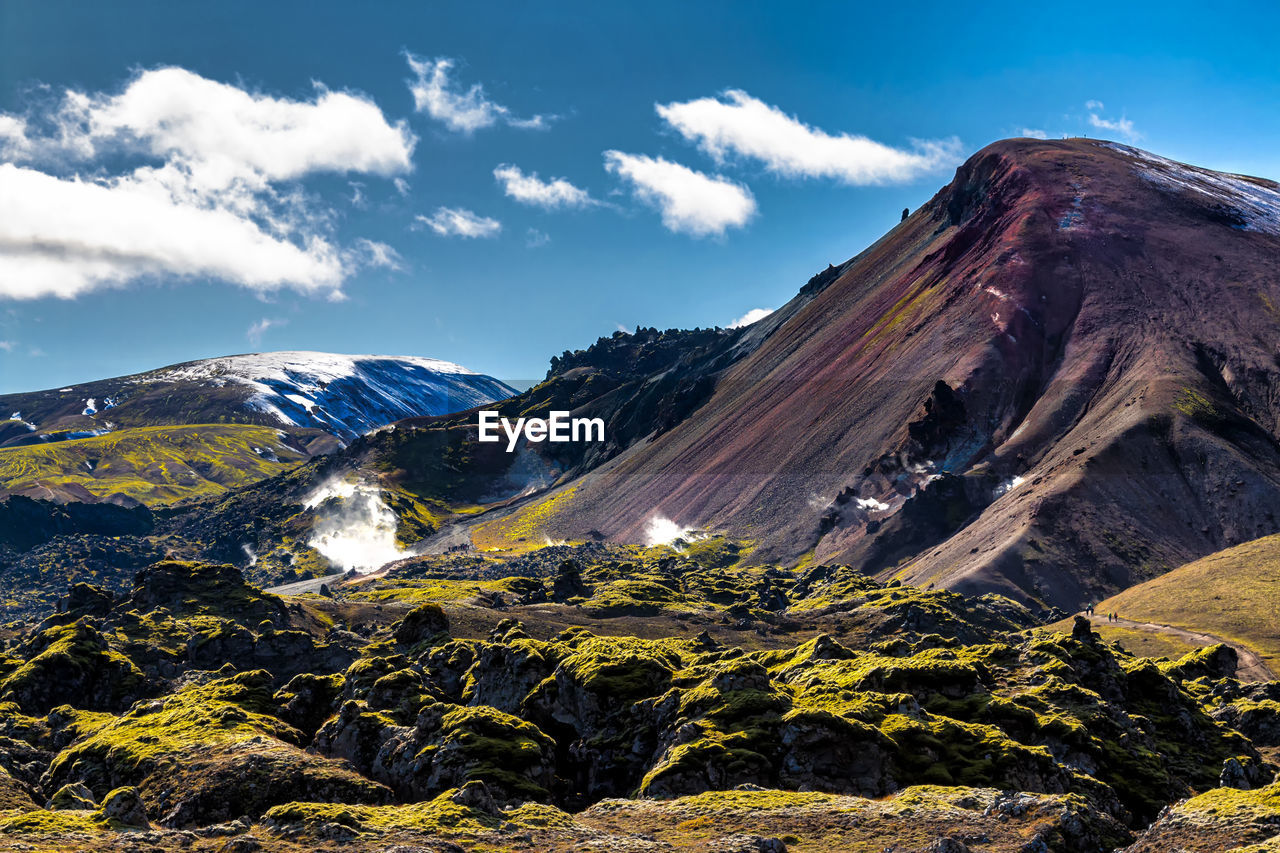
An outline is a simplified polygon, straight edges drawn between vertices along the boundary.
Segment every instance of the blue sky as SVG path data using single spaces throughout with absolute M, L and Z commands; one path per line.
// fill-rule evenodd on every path
M 433 356 L 509 380 L 540 379 L 550 356 L 637 323 L 661 328 L 726 325 L 754 310 L 779 307 L 817 270 L 857 253 L 947 182 L 959 161 L 992 140 L 1034 132 L 1110 137 L 1208 167 L 1280 178 L 1280 78 L 1271 41 L 1280 17 L 1272 4 L 1069 4 L 898 4 L 705 2 L 691 3 L 83 3 L 0 4 L 0 393 L 51 387 L 209 356 L 257 350 L 301 349 Z

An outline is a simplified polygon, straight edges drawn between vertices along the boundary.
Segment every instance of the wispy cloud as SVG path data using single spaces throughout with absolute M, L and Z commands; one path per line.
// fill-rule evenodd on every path
M 710 176 L 665 159 L 610 150 L 604 153 L 606 169 L 630 183 L 637 198 L 659 210 L 664 225 L 668 230 L 700 236 L 723 234 L 728 228 L 743 227 L 757 211 L 756 202 L 749 189 L 722 176 Z
M 536 172 L 526 175 L 517 165 L 501 164 L 493 170 L 494 177 L 502 187 L 505 195 L 521 203 L 549 210 L 561 208 L 584 208 L 598 203 L 587 192 L 562 178 L 554 178 L 548 181 L 541 180 Z
M 22 117 L 0 114 L 0 157 L 11 160 L 24 159 L 30 155 L 31 141 L 28 136 L 27 122 Z
M 18 342 L 10 340 L 0 340 L 0 349 L 7 353 L 13 352 L 18 347 Z
M 1102 117 L 1095 113 L 1089 113 L 1088 122 L 1092 127 L 1116 133 L 1128 141 L 1135 141 L 1142 138 L 1142 134 L 1137 131 L 1132 121 L 1124 117 L 1113 120 Z
M 914 140 L 912 150 L 895 148 L 858 135 L 843 133 L 834 135 L 808 125 L 741 90 L 728 90 L 719 98 L 706 97 L 690 101 L 654 105 L 657 112 L 670 127 L 721 163 L 732 155 L 758 160 L 770 171 L 787 177 L 830 178 L 854 185 L 905 182 L 956 164 L 961 156 L 959 140 Z
M 1096 99 L 1086 100 L 1085 107 L 1088 110 L 1101 110 L 1105 108 L 1104 103 Z
M 479 215 L 465 208 L 440 207 L 431 216 L 419 215 L 415 218 L 441 236 L 457 236 L 465 238 L 486 238 L 496 236 L 502 229 L 501 223 L 495 219 Z
M 732 329 L 747 326 L 755 323 L 772 314 L 775 309 L 759 308 L 755 308 L 750 310 L 727 326 Z
M 1023 128 L 1020 135 L 1026 138 L 1040 139 L 1044 140 L 1048 138 L 1047 132 L 1041 129 Z
M 263 318 L 250 325 L 246 333 L 246 337 L 251 344 L 256 347 L 260 344 L 265 333 L 270 329 L 287 325 L 288 319 L 272 318 Z
M 360 264 L 359 255 L 334 243 L 328 210 L 292 183 L 314 173 L 393 175 L 409 171 L 416 139 L 402 122 L 391 123 L 368 97 L 317 87 L 314 99 L 303 101 L 275 97 L 209 79 L 179 67 L 141 71 L 116 95 L 66 90 L 54 110 L 22 117 L 0 115 L 4 152 L 11 162 L 0 164 L 0 297 L 25 299 L 52 296 L 64 298 L 145 278 L 218 279 L 263 292 L 285 288 L 334 294 Z
M 546 233 L 531 227 L 526 232 L 525 246 L 529 248 L 538 248 L 547 245 L 551 239 Z
M 398 271 L 402 269 L 401 257 L 392 247 L 384 243 L 363 238 L 356 240 L 356 251 L 361 255 L 362 265 L 369 267 L 380 267 Z
M 513 127 L 529 129 L 545 129 L 554 116 L 535 115 L 528 118 L 516 117 L 509 108 L 490 100 L 480 83 L 474 84 L 464 91 L 459 90 L 450 76 L 456 61 L 445 57 L 426 59 L 407 53 L 405 57 L 416 78 L 408 82 L 417 112 L 424 113 L 441 122 L 451 130 L 466 134 L 501 123 Z

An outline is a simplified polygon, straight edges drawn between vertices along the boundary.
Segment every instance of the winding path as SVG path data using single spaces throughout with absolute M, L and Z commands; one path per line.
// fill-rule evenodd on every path
M 1120 617 L 1113 620 L 1106 620 L 1104 624 L 1154 633 L 1167 634 L 1200 645 L 1210 645 L 1220 643 L 1230 646 L 1237 652 L 1238 658 L 1237 678 L 1243 681 L 1269 681 L 1276 680 L 1276 675 L 1257 653 L 1243 645 L 1209 633 L 1194 631 L 1173 626 L 1149 622 L 1139 622 Z M 1100 619 L 1097 613 L 1092 615 L 1080 613 L 1095 623 Z M 1101 618 L 1105 620 L 1105 614 Z

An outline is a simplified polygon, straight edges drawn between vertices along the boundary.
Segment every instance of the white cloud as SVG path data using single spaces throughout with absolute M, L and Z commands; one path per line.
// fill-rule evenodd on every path
M 727 90 L 721 98 L 703 98 L 681 103 L 655 104 L 658 114 L 676 131 L 721 163 L 731 154 L 758 160 L 769 170 L 788 177 L 831 177 L 853 185 L 903 182 L 957 164 L 960 157 L 960 143 L 957 139 L 913 141 L 913 150 L 897 149 L 862 136 L 846 134 L 832 135 L 808 125 L 741 90 Z
M 548 244 L 551 238 L 546 233 L 532 227 L 527 230 L 525 245 L 529 248 L 538 248 Z
M 1085 103 L 1085 108 L 1088 110 L 1102 110 L 1105 106 L 1103 102 L 1092 98 Z
M 100 183 L 75 177 L 66 179 L 11 164 L 0 164 L 0 296 L 23 299 L 50 296 L 70 298 L 91 290 L 149 276 L 212 277 L 263 291 L 289 287 L 304 291 L 337 291 L 348 271 L 343 253 L 325 238 L 311 233 L 298 242 L 273 234 L 239 210 L 175 198 L 160 182 L 131 176 Z
M 747 326 L 755 323 L 772 314 L 776 309 L 756 308 L 750 310 L 745 314 L 734 321 L 727 327 L 731 329 Z
M 560 208 L 581 208 L 596 204 L 587 191 L 577 187 L 563 178 L 554 178 L 549 181 L 540 180 L 536 172 L 526 175 L 517 165 L 501 164 L 493 170 L 494 178 L 502 185 L 505 195 L 523 204 L 541 207 L 548 210 Z
M 252 324 L 246 332 L 246 336 L 250 343 L 255 346 L 260 345 L 263 335 L 271 328 L 287 325 L 288 319 L 263 318 Z
M 1091 113 L 1088 118 L 1089 124 L 1095 128 L 1111 131 L 1119 134 L 1128 141 L 1135 141 L 1141 138 L 1142 134 L 1137 131 L 1132 121 L 1123 117 L 1117 120 L 1112 120 L 1101 117 L 1095 113 Z
M 285 287 L 338 296 L 343 280 L 366 261 L 367 252 L 343 249 L 332 241 L 331 214 L 295 182 L 317 172 L 391 175 L 410 170 L 415 139 L 403 123 L 389 123 L 372 100 L 318 86 L 309 102 L 278 98 L 207 79 L 179 67 L 141 71 L 118 95 L 92 94 L 68 90 L 54 109 L 28 118 L 0 115 L 6 154 L 14 155 L 15 127 L 21 132 L 20 157 L 0 166 L 0 298 L 72 297 L 102 287 L 122 285 L 140 278 L 214 278 L 264 292 Z
M 425 113 L 444 124 L 451 130 L 466 134 L 501 123 L 514 127 L 528 129 L 544 129 L 553 117 L 537 115 L 527 119 L 514 116 L 508 107 L 495 103 L 488 98 L 481 83 L 474 84 L 464 92 L 458 91 L 450 79 L 450 73 L 455 61 L 448 58 L 425 59 L 406 53 L 407 62 L 417 78 L 409 84 L 417 112 Z
M 410 184 L 403 178 L 397 177 L 393 179 L 393 184 L 398 193 L 402 196 L 408 196 L 410 189 Z
M 717 235 L 732 227 L 742 227 L 757 212 L 755 198 L 746 187 L 721 176 L 709 176 L 668 160 L 610 150 L 604 153 L 606 169 L 628 181 L 637 197 L 660 211 L 664 226 L 674 232 L 682 232 L 697 236 Z
M 1023 128 L 1021 132 L 1022 137 L 1044 140 L 1048 138 L 1047 132 L 1039 129 Z
M 418 215 L 416 220 L 426 225 L 441 236 L 459 236 L 465 238 L 486 238 L 495 236 L 500 232 L 502 227 L 500 222 L 492 218 L 480 216 L 470 210 L 459 208 L 439 207 L 432 216 Z
M 10 353 L 14 351 L 18 346 L 18 342 L 10 340 L 0 340 L 0 350 Z

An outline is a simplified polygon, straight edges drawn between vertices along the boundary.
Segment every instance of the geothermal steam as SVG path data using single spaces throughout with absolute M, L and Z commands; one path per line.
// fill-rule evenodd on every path
M 307 543 L 332 563 L 348 571 L 371 572 L 390 562 L 406 556 L 395 541 L 397 522 L 395 514 L 383 501 L 379 489 L 368 485 L 334 480 L 326 483 L 307 499 L 306 506 L 316 510 L 312 536 Z
M 679 545 L 706 538 L 706 534 L 701 533 L 690 527 L 683 527 L 672 520 L 660 515 L 651 518 L 646 526 L 645 541 L 648 546 L 667 545 L 675 547 L 679 550 Z

